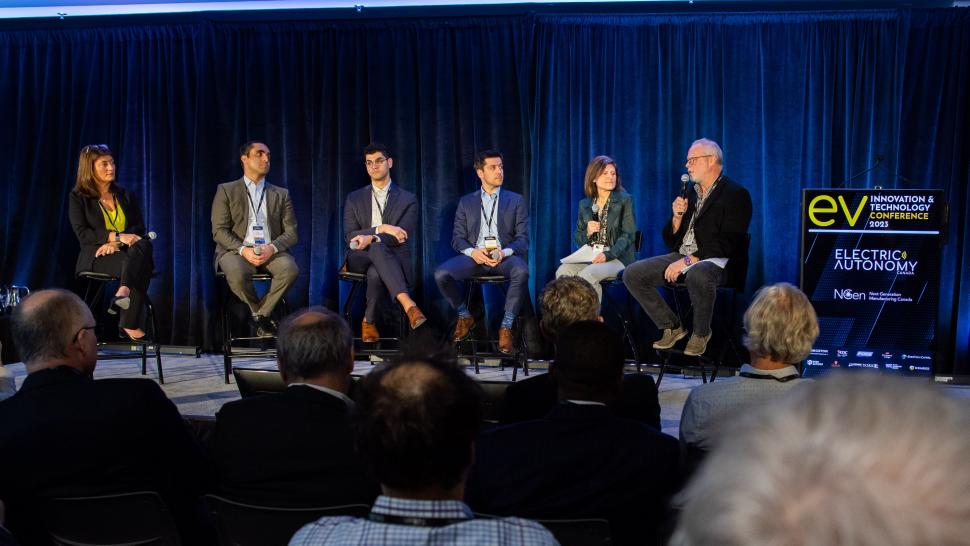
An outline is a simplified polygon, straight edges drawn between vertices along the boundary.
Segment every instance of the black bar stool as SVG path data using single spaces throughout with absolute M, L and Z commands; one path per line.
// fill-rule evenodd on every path
M 405 325 L 407 318 L 400 306 L 394 303 L 400 311 L 398 322 L 398 337 L 383 337 L 376 343 L 365 343 L 360 336 L 354 336 L 355 350 L 355 355 L 362 356 L 372 356 L 386 357 L 398 354 L 400 342 L 406 338 L 407 332 Z M 342 304 L 342 314 L 352 331 L 356 331 L 355 322 L 353 315 L 353 306 L 359 294 L 363 294 L 366 288 L 367 274 L 347 271 L 346 260 L 338 272 L 338 280 L 351 283 L 350 291 Z M 385 341 L 399 345 L 393 349 L 380 347 Z
M 157 334 L 158 330 L 153 305 L 147 292 L 144 296 L 144 306 L 147 319 L 150 325 L 150 332 L 146 332 L 146 338 L 142 341 L 134 341 L 128 340 L 123 343 L 136 343 L 139 350 L 120 353 L 111 353 L 103 354 L 99 351 L 98 360 L 113 360 L 128 359 L 135 355 L 140 356 L 142 363 L 142 375 L 147 375 L 147 361 L 150 347 L 152 347 L 156 361 L 159 383 L 164 384 L 164 380 L 160 347 L 157 341 Z M 106 321 L 107 307 L 105 286 L 110 282 L 119 282 L 120 278 L 109 274 L 90 271 L 82 271 L 77 274 L 77 278 L 87 280 L 87 285 L 85 291 L 84 300 L 97 318 L 98 324 L 102 325 Z M 98 343 L 98 349 L 112 345 L 104 340 L 106 336 L 102 330 Z
M 232 318 L 230 312 L 230 304 L 233 300 L 242 303 L 229 288 L 228 283 L 224 281 L 221 315 L 223 338 L 224 376 L 225 384 L 230 384 L 229 378 L 232 371 L 232 359 L 238 357 L 268 357 L 275 358 L 276 354 L 275 344 L 276 336 L 271 338 L 254 336 L 245 336 L 235 337 L 232 331 Z M 238 348 L 247 350 L 233 353 L 234 343 L 250 343 L 260 341 L 261 348 L 243 347 Z M 272 274 L 256 272 L 252 277 L 253 282 L 268 282 L 272 280 Z M 280 299 L 284 315 L 290 314 L 285 296 Z M 216 270 L 216 277 L 225 280 L 225 274 L 220 270 Z M 267 340 L 273 340 L 274 348 L 265 347 Z
M 469 359 L 474 363 L 476 375 L 480 373 L 480 363 L 486 358 L 499 358 L 501 363 L 510 359 L 513 363 L 513 371 L 512 382 L 516 380 L 518 368 L 522 367 L 524 374 L 529 375 L 527 346 L 521 327 L 516 327 L 521 320 L 516 316 L 516 322 L 513 326 L 513 331 L 518 333 L 516 337 L 516 351 L 511 354 L 506 354 L 497 350 L 498 339 L 493 337 L 490 332 L 489 319 L 485 300 L 484 285 L 497 285 L 501 287 L 503 294 L 507 296 L 507 287 L 508 279 L 501 275 L 477 275 L 467 279 L 465 305 L 469 310 L 473 294 L 478 293 L 482 304 L 483 323 L 485 332 L 484 338 L 477 337 L 474 326 L 466 339 L 457 342 L 458 355 Z M 479 351 L 479 344 L 487 344 L 489 350 Z M 503 363 L 500 369 L 504 369 Z
M 609 306 L 614 312 L 622 327 L 624 338 L 630 347 L 632 356 L 639 374 L 642 370 L 637 345 L 632 335 L 631 318 L 633 314 L 629 307 L 629 300 L 625 309 L 623 311 L 610 294 L 610 289 L 617 286 L 625 288 L 622 279 L 622 271 L 616 276 L 603 279 L 600 282 L 602 293 Z M 642 231 L 635 231 L 634 242 L 635 255 L 639 255 L 642 242 Z

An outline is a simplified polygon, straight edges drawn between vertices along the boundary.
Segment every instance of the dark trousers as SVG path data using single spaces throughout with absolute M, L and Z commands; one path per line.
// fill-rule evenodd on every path
M 623 281 L 628 290 L 638 301 L 658 329 L 671 329 L 679 326 L 679 319 L 660 295 L 657 288 L 665 285 L 664 272 L 669 265 L 677 260 L 681 260 L 685 257 L 677 252 L 636 261 L 624 270 Z M 724 270 L 712 262 L 702 262 L 693 266 L 685 275 L 685 282 L 694 311 L 693 320 L 693 333 L 700 336 L 708 336 L 711 332 L 711 321 L 718 286 L 724 282 L 725 277 Z
M 504 309 L 507 312 L 518 314 L 528 290 L 528 280 L 529 276 L 527 263 L 519 257 L 514 255 L 503 259 L 497 266 L 493 267 L 478 264 L 471 258 L 464 255 L 458 255 L 441 264 L 435 271 L 435 281 L 439 289 L 452 307 L 456 309 L 464 303 L 464 293 L 459 283 L 473 276 L 482 275 L 501 275 L 509 280 Z
M 377 306 L 385 291 L 395 298 L 401 293 L 409 293 L 403 266 L 393 251 L 384 244 L 370 244 L 365 250 L 351 250 L 347 257 L 347 266 L 349 271 L 359 273 L 366 272 L 367 278 L 365 319 L 370 323 L 375 323 Z
M 122 310 L 119 319 L 119 328 L 136 329 L 140 326 L 141 309 L 144 303 L 144 297 L 147 292 L 153 270 L 153 249 L 151 241 L 143 238 L 133 245 L 112 254 L 96 257 L 92 266 L 93 272 L 109 274 L 120 278 L 120 284 L 126 286 L 130 289 L 130 304 L 128 310 Z

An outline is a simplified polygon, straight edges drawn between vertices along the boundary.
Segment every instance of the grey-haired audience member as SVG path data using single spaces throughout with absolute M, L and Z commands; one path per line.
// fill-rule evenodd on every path
M 966 544 L 970 541 L 970 468 L 965 460 L 970 450 L 970 409 L 964 400 L 952 397 L 926 382 L 869 373 L 840 373 L 806 385 L 734 422 L 682 496 L 683 512 L 673 544 L 689 545 L 896 546 L 932 546 Z
M 816 314 L 809 300 L 799 289 L 787 283 L 778 283 L 760 289 L 744 315 L 745 338 L 744 343 L 751 355 L 751 363 L 742 365 L 739 376 L 701 385 L 692 390 L 684 406 L 680 424 L 680 438 L 687 451 L 689 467 L 716 443 L 719 426 L 745 409 L 754 408 L 804 382 L 796 365 L 807 357 L 819 332 Z

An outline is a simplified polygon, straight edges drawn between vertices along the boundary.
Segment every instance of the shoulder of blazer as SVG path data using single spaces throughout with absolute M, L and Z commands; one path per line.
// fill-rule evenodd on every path
M 624 191 L 614 192 L 611 196 L 610 200 L 615 202 L 624 204 L 632 202 L 632 195 Z

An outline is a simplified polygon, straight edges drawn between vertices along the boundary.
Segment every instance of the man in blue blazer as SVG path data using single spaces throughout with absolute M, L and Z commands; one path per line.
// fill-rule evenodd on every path
M 364 149 L 365 164 L 371 184 L 348 194 L 344 210 L 344 236 L 351 249 L 347 257 L 346 266 L 349 271 L 367 273 L 366 307 L 361 329 L 361 337 L 364 342 L 376 342 L 380 339 L 375 316 L 378 303 L 385 290 L 395 298 L 405 311 L 412 330 L 418 327 L 427 320 L 410 295 L 414 277 L 408 238 L 417 230 L 418 206 L 415 195 L 392 183 L 390 173 L 394 159 L 382 143 L 373 142 Z
M 522 196 L 501 188 L 504 180 L 503 158 L 500 152 L 488 150 L 477 154 L 473 165 L 482 184 L 481 189 L 462 197 L 456 210 L 453 232 L 452 247 L 460 254 L 442 263 L 435 272 L 435 281 L 444 296 L 459 315 L 453 335 L 455 342 L 466 338 L 474 325 L 474 320 L 465 303 L 459 282 L 477 275 L 501 275 L 509 280 L 502 323 L 499 332 L 499 351 L 508 354 L 514 350 L 512 326 L 528 290 L 528 212 Z

